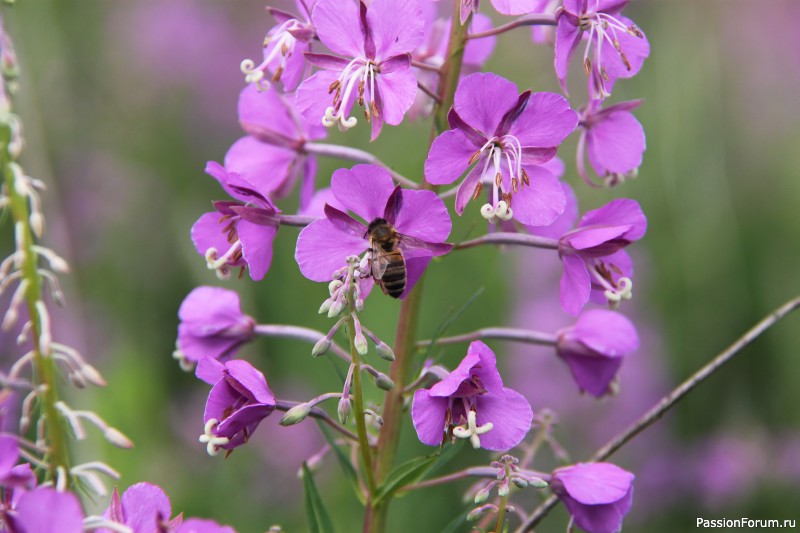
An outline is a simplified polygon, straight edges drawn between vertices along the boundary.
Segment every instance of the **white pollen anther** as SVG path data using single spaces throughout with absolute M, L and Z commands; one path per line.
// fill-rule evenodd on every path
M 479 435 L 484 434 L 493 429 L 493 424 L 489 422 L 481 426 L 477 426 L 476 419 L 476 415 L 475 411 L 470 410 L 467 415 L 467 422 L 466 427 L 462 426 L 457 426 L 453 428 L 453 435 L 458 438 L 468 438 L 474 449 L 477 449 L 481 447 Z
M 229 443 L 231 441 L 226 437 L 219 437 L 213 433 L 213 429 L 218 426 L 219 420 L 212 418 L 207 421 L 204 427 L 204 434 L 199 437 L 198 441 L 207 445 L 207 453 L 211 456 L 215 456 L 219 454 L 221 447 Z

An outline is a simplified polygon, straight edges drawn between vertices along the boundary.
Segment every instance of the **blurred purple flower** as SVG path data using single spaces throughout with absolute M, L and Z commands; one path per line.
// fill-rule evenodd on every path
M 169 498 L 161 488 L 151 483 L 141 482 L 128 487 L 121 498 L 115 486 L 109 506 L 102 516 L 111 522 L 127 526 L 134 533 L 150 533 L 162 531 L 172 531 L 181 524 L 182 514 L 170 520 L 172 513 L 171 504 Z
M 181 321 L 178 328 L 177 348 L 182 358 L 195 363 L 206 357 L 224 361 L 233 356 L 241 345 L 253 339 L 255 323 L 254 319 L 242 313 L 238 294 L 234 291 L 216 287 L 202 286 L 194 289 L 183 301 L 178 312 Z
M 303 73 L 305 62 L 304 53 L 310 51 L 315 32 L 310 20 L 312 10 L 317 1 L 310 1 L 296 0 L 296 6 L 300 16 L 272 7 L 266 8 L 278 23 L 268 31 L 263 42 L 263 60 L 257 67 L 252 60 L 246 59 L 241 64 L 241 71 L 246 74 L 246 81 L 255 85 L 261 89 L 266 89 L 263 79 L 267 70 L 272 73 L 271 81 L 276 82 L 281 81 L 285 91 L 293 91 L 298 85 Z
M 411 412 L 414 426 L 420 441 L 431 446 L 438 446 L 451 435 L 470 439 L 473 447 L 496 451 L 508 450 L 517 445 L 529 431 L 533 416 L 531 407 L 526 398 L 517 392 L 504 386 L 496 365 L 495 353 L 481 341 L 470 343 L 467 354 L 455 370 L 440 382 L 427 389 L 417 390 L 414 395 Z
M 579 463 L 571 466 L 559 468 L 553 472 L 550 484 L 551 489 L 565 504 L 576 525 L 590 533 L 615 533 L 621 529 L 623 517 L 631 509 L 634 475 L 610 463 Z
M 325 217 L 312 223 L 302 230 L 298 238 L 295 256 L 302 273 L 306 278 L 320 282 L 331 281 L 333 273 L 347 265 L 347 256 L 360 256 L 371 247 L 367 226 L 378 219 L 384 219 L 401 234 L 399 247 L 406 264 L 406 285 L 401 299 L 409 292 L 421 275 L 432 257 L 446 254 L 453 246 L 443 243 L 451 231 L 451 220 L 444 204 L 433 191 L 403 190 L 395 186 L 386 169 L 371 165 L 356 165 L 351 170 L 339 169 L 332 175 L 332 194 L 344 209 L 339 209 L 329 204 L 325 208 Z M 362 259 L 360 270 L 368 273 L 368 252 Z M 368 291 L 372 285 L 372 278 L 367 278 L 363 290 Z M 355 219 L 345 212 L 349 211 L 362 218 L 364 223 Z
M 182 523 L 174 533 L 236 533 L 235 529 L 229 526 L 223 526 L 212 520 L 204 519 L 190 518 Z
M 48 487 L 41 487 L 21 495 L 15 508 L 15 512 L 6 516 L 11 531 L 18 531 L 28 533 L 82 533 L 84 513 L 78 499 L 72 492 L 60 492 Z
M 326 54 L 306 54 L 306 59 L 312 64 L 323 69 L 304 81 L 297 90 L 298 107 L 308 120 L 331 127 L 336 124 L 342 129 L 349 129 L 357 124 L 357 119 L 349 115 L 355 103 L 363 107 L 367 120 L 371 123 L 373 140 L 379 135 L 383 123 L 398 125 L 414 101 L 417 85 L 411 66 L 411 53 L 423 39 L 423 21 L 419 0 L 375 0 L 368 6 L 363 2 L 355 3 L 351 0 L 320 0 L 311 14 L 319 39 L 335 53 L 343 57 Z
M 412 60 L 436 67 L 441 67 L 445 61 L 452 21 L 452 18 L 437 18 L 437 8 L 434 2 L 423 3 L 423 16 L 425 20 L 425 36 L 421 45 L 416 48 L 412 54 Z M 461 73 L 462 77 L 471 74 L 480 70 L 493 51 L 496 43 L 496 36 L 469 40 L 465 46 Z M 433 99 L 423 91 L 418 91 L 414 104 L 409 111 L 409 115 L 412 119 L 429 115 L 433 107 Z M 423 69 L 415 68 L 415 74 L 419 83 L 426 85 L 430 89 L 435 90 L 438 82 L 438 73 Z M 492 20 L 484 14 L 476 14 L 470 22 L 469 31 L 474 33 L 486 31 L 492 28 Z
M 481 208 L 482 215 L 493 223 L 514 218 L 523 224 L 541 226 L 551 224 L 565 208 L 565 198 L 557 178 L 541 164 L 554 158 L 558 145 L 576 128 L 577 115 L 562 96 L 551 93 L 519 93 L 515 84 L 491 72 L 469 75 L 459 84 L 448 120 L 452 129 L 444 132 L 434 140 L 425 163 L 425 177 L 428 182 L 439 185 L 452 183 L 472 167 L 458 189 L 456 200 L 456 211 L 461 214 L 470 199 L 477 199 L 485 185 L 491 186 L 490 201 Z
M 251 278 L 255 281 L 262 279 L 270 267 L 272 256 L 272 242 L 277 232 L 279 224 L 279 211 L 266 196 L 253 185 L 236 173 L 229 172 L 216 162 L 208 162 L 206 172 L 217 180 L 228 194 L 240 201 L 218 201 L 214 203 L 216 211 L 203 214 L 192 227 L 191 236 L 197 251 L 206 258 L 208 268 L 217 272 L 218 277 L 224 279 L 230 276 L 230 269 L 240 267 L 240 276 L 247 265 Z
M 642 100 L 621 102 L 601 109 L 602 100 L 591 100 L 581 114 L 580 126 L 582 130 L 578 145 L 577 160 L 578 171 L 584 181 L 593 186 L 593 182 L 585 170 L 585 152 L 588 152 L 589 161 L 597 175 L 605 179 L 605 186 L 613 186 L 622 182 L 627 178 L 635 176 L 641 163 L 646 146 L 645 134 L 641 125 L 631 112 L 641 104 Z
M 200 437 L 200 441 L 206 443 L 209 455 L 215 455 L 220 449 L 231 450 L 246 443 L 263 418 L 271 414 L 275 407 L 275 398 L 268 386 L 264 375 L 247 362 L 242 360 L 232 360 L 223 364 L 211 358 L 205 358 L 199 362 L 196 371 L 197 377 L 213 386 L 206 403 L 204 417 L 205 433 Z
M 493 7 L 500 13 L 506 15 L 519 15 L 528 13 L 534 10 L 537 6 L 539 0 L 491 0 Z M 461 0 L 460 13 L 460 21 L 462 25 L 465 23 L 470 13 L 478 13 L 480 0 Z
M 592 309 L 583 312 L 573 326 L 562 329 L 557 335 L 556 354 L 565 361 L 580 389 L 596 397 L 600 397 L 611 392 L 611 384 L 615 379 L 625 357 L 638 349 L 639 341 L 637 332 L 633 324 L 623 314 L 603 309 Z
M 9 489 L 21 488 L 31 490 L 36 486 L 37 481 L 29 463 L 17 464 L 20 455 L 18 445 L 15 438 L 3 435 L 0 438 L 0 486 Z
M 240 92 L 238 103 L 239 122 L 248 135 L 235 142 L 225 155 L 224 166 L 226 171 L 237 174 L 250 183 L 264 196 L 280 199 L 288 195 L 292 190 L 299 177 L 301 176 L 300 206 L 305 208 L 313 194 L 316 169 L 316 158 L 302 152 L 306 142 L 324 138 L 327 132 L 322 126 L 309 124 L 295 109 L 294 101 L 274 90 L 259 92 L 255 86 L 249 85 Z
M 628 78 L 638 73 L 645 59 L 649 54 L 649 44 L 643 32 L 629 19 L 621 15 L 621 11 L 627 4 L 629 0 L 563 0 L 563 8 L 557 15 L 557 24 L 555 42 L 555 70 L 563 91 L 567 93 L 566 80 L 569 61 L 580 41 L 586 36 L 588 42 L 585 49 L 583 61 L 585 71 L 590 78 L 590 96 L 594 99 L 602 99 L 609 96 L 617 78 Z
M 609 302 L 616 305 L 623 299 L 630 299 L 632 292 L 632 263 L 629 256 L 621 249 L 644 236 L 648 223 L 637 201 L 627 199 L 615 199 L 599 209 L 586 212 L 581 219 L 577 228 L 563 235 L 559 240 L 559 252 L 564 268 L 560 286 L 560 297 L 562 308 L 576 317 L 590 298 L 597 303 Z

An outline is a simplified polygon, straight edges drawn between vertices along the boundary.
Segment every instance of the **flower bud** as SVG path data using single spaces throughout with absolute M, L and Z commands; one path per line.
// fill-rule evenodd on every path
M 317 341 L 312 349 L 311 354 L 314 357 L 318 357 L 325 354 L 329 349 L 331 345 L 331 341 L 326 337 L 323 337 Z
M 366 337 L 360 332 L 356 334 L 354 341 L 355 347 L 358 353 L 362 356 L 368 354 L 368 345 Z
M 524 479 L 519 477 L 512 477 L 511 480 L 518 488 L 522 489 L 527 488 L 528 484 L 527 480 Z
M 337 412 L 338 410 L 338 416 L 341 424 L 346 424 L 351 412 L 351 403 L 350 398 L 342 397 L 339 402 Z
M 104 437 L 113 445 L 119 448 L 126 449 L 130 449 L 134 447 L 134 445 L 132 441 L 120 431 L 112 427 L 108 427 L 104 432 Z
M 387 391 L 393 390 L 394 386 L 394 382 L 384 373 L 378 373 L 375 377 L 375 384 L 380 388 Z
M 386 343 L 382 342 L 382 341 L 376 344 L 376 351 L 379 357 L 385 360 L 390 361 L 395 361 L 395 355 L 392 349 Z
M 478 505 L 482 504 L 487 501 L 490 494 L 489 488 L 483 488 L 477 492 L 474 498 L 474 504 Z
M 333 300 L 331 299 L 326 299 L 321 305 L 318 311 L 319 314 L 326 314 L 329 310 L 333 304 Z
M 288 410 L 278 423 L 283 426 L 290 426 L 299 423 L 307 417 L 311 410 L 311 406 L 306 403 L 302 403 L 295 406 Z
M 537 477 L 528 477 L 527 480 L 528 484 L 534 488 L 538 489 L 542 489 L 547 487 L 548 485 L 547 481 Z
M 510 489 L 508 484 L 507 483 L 504 483 L 500 484 L 497 490 L 498 496 L 503 497 L 504 497 L 508 496 Z

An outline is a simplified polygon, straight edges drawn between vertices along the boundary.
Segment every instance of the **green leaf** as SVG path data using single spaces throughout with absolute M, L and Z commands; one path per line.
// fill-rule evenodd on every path
M 438 454 L 437 455 L 418 457 L 400 465 L 390 472 L 382 484 L 378 488 L 374 497 L 374 506 L 379 506 L 383 499 L 391 497 L 395 492 L 406 485 L 413 483 L 420 479 L 437 458 Z
M 366 505 L 366 499 L 359 485 L 357 473 L 349 458 L 336 443 L 331 433 L 322 421 L 316 420 L 321 432 L 333 451 L 340 466 L 345 476 L 348 480 L 353 488 L 356 495 L 362 505 Z
M 310 533 L 334 533 L 334 531 L 331 519 L 325 507 L 315 484 L 310 470 L 304 461 L 302 465 L 304 491 L 305 495 L 305 504 L 308 523 Z
M 466 516 L 473 506 L 472 502 L 468 502 L 470 503 L 443 529 L 442 529 L 441 533 L 456 533 L 460 528 L 466 521 Z
M 459 440 L 456 442 L 445 446 L 436 456 L 436 460 L 426 472 L 423 479 L 432 477 L 452 460 L 462 448 L 466 441 L 464 440 Z

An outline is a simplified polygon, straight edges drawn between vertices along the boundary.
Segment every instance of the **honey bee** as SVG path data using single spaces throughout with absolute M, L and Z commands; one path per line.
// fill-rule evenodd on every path
M 370 238 L 370 256 L 369 260 L 371 272 L 376 284 L 381 287 L 383 293 L 395 298 L 399 298 L 405 289 L 406 283 L 406 263 L 399 245 L 402 240 L 417 240 L 412 237 L 403 235 L 396 231 L 392 225 L 383 218 L 376 218 L 369 225 L 365 235 Z

